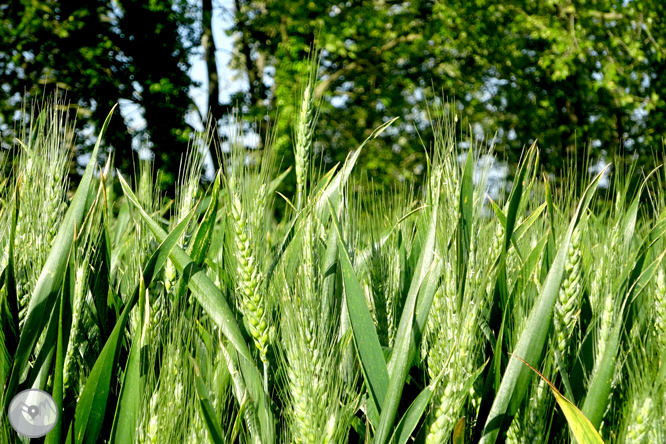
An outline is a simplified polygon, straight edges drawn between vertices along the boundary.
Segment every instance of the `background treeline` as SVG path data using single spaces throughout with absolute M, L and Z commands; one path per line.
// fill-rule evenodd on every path
M 552 172 L 561 172 L 569 156 L 581 162 L 585 146 L 595 155 L 637 155 L 651 160 L 651 151 L 662 147 L 666 117 L 666 75 L 666 5 L 662 0 L 516 1 L 325 1 L 184 0 L 52 1 L 21 0 L 0 5 L 0 127 L 3 149 L 11 147 L 22 101 L 40 97 L 57 87 L 72 103 L 71 115 L 77 117 L 78 149 L 88 150 L 109 108 L 121 98 L 141 106 L 146 128 L 131 130 L 123 119 L 113 119 L 105 141 L 117 150 L 116 165 L 125 171 L 131 165 L 132 138 L 153 149 L 156 167 L 166 170 L 165 185 L 171 188 L 193 128 L 184 117 L 194 112 L 202 122 L 208 119 L 207 109 L 199 109 L 187 93 L 194 83 L 188 74 L 194 56 L 206 59 L 208 81 L 208 108 L 221 129 L 228 127 L 228 112 L 241 111 L 249 132 L 257 130 L 263 141 L 270 124 L 280 127 L 276 145 L 284 169 L 293 161 L 295 103 L 307 75 L 307 59 L 316 40 L 322 54 L 314 100 L 321 103 L 316 130 L 315 150 L 327 162 L 339 161 L 384 121 L 399 115 L 399 123 L 368 146 L 358 163 L 379 184 L 405 179 L 422 179 L 425 155 L 419 137 L 429 146 L 433 136 L 427 120 L 427 104 L 443 96 L 456 100 L 459 120 L 472 123 L 475 134 L 493 136 L 498 154 L 515 165 L 523 146 L 538 139 L 542 163 Z M 215 62 L 214 17 L 220 13 L 232 18 L 233 53 L 229 67 Z M 219 103 L 220 72 L 231 69 L 247 86 L 224 103 Z

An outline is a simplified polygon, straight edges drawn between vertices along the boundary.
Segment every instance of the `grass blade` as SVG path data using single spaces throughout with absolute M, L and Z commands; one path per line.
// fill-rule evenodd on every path
M 414 431 L 430 401 L 432 394 L 432 389 L 428 386 L 416 397 L 399 422 L 397 426 L 390 442 L 397 444 L 406 444 Z
M 188 284 L 193 294 L 204 309 L 240 353 L 249 360 L 253 359 L 229 305 L 221 292 L 206 274 L 204 270 L 197 266 L 183 250 L 176 246 L 171 252 L 170 257 L 178 272 L 182 274 L 186 269 L 190 278 Z M 129 201 L 138 209 L 142 218 L 158 241 L 162 241 L 166 238 L 167 234 L 144 210 L 122 175 L 119 172 L 119 179 L 124 192 Z
M 14 203 L 11 216 L 10 231 L 9 235 L 8 262 L 0 277 L 0 292 L 4 286 L 5 290 L 4 297 L 0 297 L 0 327 L 2 330 L 2 342 L 0 345 L 0 351 L 2 360 L 0 370 L 0 386 L 4 388 L 10 374 L 16 349 L 18 345 L 20 336 L 18 302 L 14 272 L 14 245 L 16 234 L 16 228 L 19 209 L 19 194 L 18 190 L 20 183 L 19 179 L 14 195 Z
M 246 366 L 246 371 L 238 370 L 238 362 L 244 359 L 234 350 L 228 351 L 223 344 L 220 349 L 224 357 L 232 380 L 233 393 L 238 403 L 242 406 L 244 402 L 246 403 L 243 413 L 244 418 L 252 439 L 259 440 L 266 434 L 269 439 L 265 441 L 269 443 L 273 442 L 272 436 L 274 436 L 271 429 L 267 423 L 267 432 L 258 429 L 265 420 L 257 420 L 258 406 L 264 406 L 263 386 L 260 379 L 259 372 L 255 366 Z M 249 390 L 246 384 L 246 378 L 251 379 Z M 265 417 L 270 419 L 270 412 L 264 412 Z M 248 394 L 250 401 L 248 404 Z
M 29 373 L 25 385 L 27 387 L 43 389 L 44 383 L 39 382 L 40 374 L 48 373 L 47 367 L 50 370 L 52 356 L 58 334 L 59 310 L 55 305 L 50 314 L 46 330 L 45 339 L 41 347 L 37 353 L 32 369 Z
M 380 342 L 362 288 L 354 271 L 346 248 L 343 242 L 341 231 L 332 204 L 329 200 L 329 206 L 338 235 L 338 248 L 346 297 L 346 303 L 354 340 L 371 401 L 374 405 L 376 412 L 381 413 L 380 409 L 384 402 L 389 384 L 389 375 Z
M 426 279 L 431 269 L 435 252 L 437 223 L 438 217 L 438 207 L 433 207 L 429 216 L 429 221 L 428 230 L 417 261 L 415 269 L 403 307 L 411 307 L 411 311 L 403 308 L 395 340 L 397 344 L 400 338 L 406 335 L 408 329 L 412 329 L 413 309 L 419 310 L 419 315 L 415 321 L 421 332 L 427 320 L 427 318 L 432 300 L 430 297 L 430 303 L 425 303 L 417 301 L 419 291 L 423 283 Z M 416 346 L 415 337 L 410 333 L 410 357 L 416 352 Z M 395 366 L 395 358 L 391 357 L 388 368 L 390 374 Z M 440 275 L 436 275 L 437 281 Z
M 572 220 L 566 235 L 562 242 L 544 285 L 542 292 L 531 313 L 526 326 L 517 344 L 514 354 L 529 363 L 537 366 L 548 334 L 548 330 L 552 319 L 552 313 L 563 276 L 565 262 L 572 234 L 582 214 L 587 208 L 595 192 L 600 179 L 608 167 L 607 165 L 595 178 L 587 188 Z M 502 379 L 501 384 L 484 427 L 483 435 L 481 440 L 481 444 L 491 444 L 495 443 L 499 433 L 509 425 L 508 419 L 512 419 L 516 412 L 528 387 L 530 379 L 525 376 L 526 368 L 516 359 L 511 359 Z
M 506 260 L 509 248 L 513 239 L 516 218 L 522 195 L 526 172 L 533 157 L 531 153 L 536 148 L 532 145 L 525 161 L 521 164 L 510 196 L 506 218 L 500 209 L 492 202 L 500 221 L 504 228 L 504 240 L 499 257 L 496 261 L 495 282 L 491 300 L 490 316 L 488 324 L 490 328 L 492 349 L 492 364 L 487 368 L 486 381 L 474 439 L 479 439 L 478 433 L 486 434 L 480 428 L 490 414 L 496 400 L 491 404 L 492 397 L 499 390 L 503 361 L 504 338 L 507 312 L 505 308 L 507 304 L 508 294 L 506 268 Z
M 226 443 L 215 409 L 212 403 L 210 393 L 201 375 L 201 373 L 194 359 L 190 355 L 190 360 L 193 366 L 195 375 L 195 385 L 197 396 L 199 400 L 204 419 L 211 441 L 215 444 L 222 444 Z
M 597 369 L 594 373 L 583 406 L 582 411 L 595 428 L 599 427 L 606 411 L 612 388 L 612 382 L 616 367 L 617 357 L 620 345 L 620 336 L 624 326 L 621 321 L 615 324 L 600 360 L 596 365 Z M 649 283 L 666 254 L 665 251 L 642 272 L 633 282 L 622 305 L 621 312 L 630 310 L 633 300 Z
M 406 330 L 406 334 L 397 339 L 392 355 L 395 363 L 394 370 L 390 376 L 389 384 L 384 402 L 381 407 L 381 412 L 378 426 L 376 432 L 374 442 L 378 444 L 384 444 L 388 442 L 393 425 L 397 412 L 405 381 L 407 375 L 410 367 L 410 343 L 412 339 L 412 325 L 410 324 Z M 412 323 L 414 314 L 415 307 L 411 306 L 408 310 L 412 313 Z
M 68 268 L 62 294 L 59 302 L 59 317 L 55 369 L 53 379 L 53 388 L 52 395 L 56 405 L 60 408 L 59 416 L 62 417 L 64 388 L 63 383 L 65 354 L 67 349 L 71 324 L 71 313 L 72 309 L 71 304 L 75 290 L 75 269 L 70 261 Z M 54 428 L 45 438 L 45 444 L 57 444 L 61 442 L 63 421 L 59 420 Z
M 115 105 L 108 115 L 103 125 L 82 179 L 61 225 L 32 294 L 15 356 L 9 383 L 6 390 L 4 410 L 8 409 L 8 404 L 17 391 L 20 376 L 24 369 L 35 344 L 43 329 L 53 306 L 65 273 L 69 254 L 76 230 L 81 227 L 89 194 L 92 188 L 93 173 L 97 165 L 97 155 L 104 135 L 117 105 Z
M 140 289 L 137 288 L 128 302 L 123 309 L 122 313 L 112 331 L 90 373 L 76 407 L 74 429 L 70 428 L 67 441 L 79 443 L 96 443 L 103 424 L 111 382 L 118 359 L 121 339 L 130 313 L 139 298 Z M 195 211 L 191 211 L 172 231 L 153 254 L 143 271 L 143 280 L 148 288 L 156 274 L 160 272 L 169 254 L 175 247 Z M 122 390 L 126 396 L 134 396 L 137 390 Z M 121 396 L 120 404 L 130 405 L 131 400 Z M 133 380 L 130 384 L 137 384 L 139 380 Z M 128 424 L 129 432 L 133 428 Z
M 126 306 L 90 373 L 76 407 L 74 429 L 70 427 L 67 442 L 84 443 L 96 443 L 103 424 L 112 377 L 116 366 L 119 349 L 119 343 L 132 307 L 137 302 L 135 297 Z
M 456 246 L 457 260 L 457 273 L 459 286 L 458 291 L 461 300 L 464 293 L 467 271 L 467 266 L 470 248 L 473 218 L 473 199 L 474 185 L 473 181 L 474 165 L 474 160 L 472 147 L 470 144 L 461 182 L 459 201 L 459 213 L 458 225 L 456 234 L 457 238 Z
M 244 381 L 247 392 L 254 405 L 259 424 L 262 443 L 269 444 L 275 442 L 275 425 L 272 411 L 270 405 L 270 399 L 264 390 L 264 385 L 262 381 L 262 377 L 254 362 L 246 359 L 241 354 L 238 359 L 241 374 Z M 239 403 L 242 403 L 242 398 L 239 398 Z
M 335 305 L 334 293 L 338 267 L 338 232 L 335 226 L 331 226 L 328 234 L 327 245 L 322 272 L 323 277 L 322 294 L 322 311 L 321 315 L 323 325 L 327 327 L 334 312 L 334 303 Z
M 96 310 L 100 333 L 102 342 L 108 337 L 110 327 L 109 323 L 113 324 L 114 318 L 108 319 L 108 302 L 110 275 L 110 257 L 109 250 L 110 246 L 107 225 L 105 220 L 102 225 L 102 232 L 97 250 L 94 255 L 93 268 L 95 270 L 93 284 L 91 289 Z M 104 189 L 100 186 L 100 191 Z
M 138 336 L 132 343 L 129 356 L 125 370 L 125 374 L 114 417 L 110 439 L 111 444 L 119 443 L 134 442 L 136 425 L 139 413 L 141 392 L 142 388 L 141 365 L 141 341 Z
M 199 267 L 203 267 L 206 258 L 210 249 L 212 240 L 219 203 L 220 179 L 220 172 L 215 179 L 210 203 L 207 209 L 203 219 L 197 230 L 190 250 L 193 262 Z M 179 302 L 185 293 L 189 276 L 185 275 L 180 278 L 176 292 L 176 307 L 180 307 Z
M 547 383 L 556 399 L 557 403 L 564 414 L 574 436 L 579 444 L 603 444 L 603 440 L 596 429 L 585 415 L 572 403 L 560 393 L 557 389 L 546 377 L 533 367 L 518 356 L 513 356 L 521 361 Z
M 349 154 L 341 170 L 326 186 L 323 190 L 323 194 L 319 196 L 315 206 L 315 210 L 318 217 L 322 223 L 326 221 L 328 216 L 325 212 L 327 208 L 327 200 L 333 204 L 333 208 L 337 209 L 339 205 L 339 199 L 340 193 L 346 184 L 352 170 L 357 161 L 364 146 L 370 141 L 377 137 L 393 123 L 399 118 L 395 117 L 376 128 L 369 137 L 364 140 L 357 150 Z M 317 196 L 317 189 L 315 188 L 313 195 Z

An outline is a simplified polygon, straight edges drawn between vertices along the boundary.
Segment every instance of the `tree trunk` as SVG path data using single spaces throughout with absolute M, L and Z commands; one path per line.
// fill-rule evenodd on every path
M 621 110 L 618 108 L 616 108 L 615 113 L 616 124 L 617 134 L 617 148 L 611 158 L 612 162 L 615 154 L 622 154 L 624 127 L 623 123 Z
M 216 47 L 213 35 L 212 28 L 213 13 L 212 0 L 203 0 L 202 11 L 202 33 L 201 42 L 204 52 L 204 58 L 206 63 L 208 79 L 207 109 L 206 113 L 202 113 L 207 121 L 201 122 L 205 125 L 210 124 L 214 135 L 210 140 L 209 148 L 215 171 L 219 170 L 222 160 L 218 158 L 218 154 L 214 148 L 214 139 L 220 136 L 217 127 L 217 123 L 222 116 L 223 110 L 219 102 L 219 79 L 216 61 Z

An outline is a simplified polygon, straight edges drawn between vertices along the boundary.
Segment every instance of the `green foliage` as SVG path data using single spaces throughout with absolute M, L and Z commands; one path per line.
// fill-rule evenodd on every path
M 102 127 L 106 109 L 122 98 L 133 113 L 142 113 L 148 125 L 131 129 L 123 119 L 114 119 L 104 139 L 115 149 L 117 166 L 125 173 L 131 169 L 132 140 L 154 151 L 154 164 L 164 172 L 157 180 L 173 195 L 180 157 L 194 131 L 184 120 L 188 112 L 220 124 L 224 137 L 233 138 L 224 127 L 233 127 L 231 114 L 242 112 L 246 131 L 253 125 L 263 142 L 273 126 L 278 128 L 274 145 L 284 166 L 295 165 L 298 173 L 282 183 L 288 193 L 307 185 L 314 165 L 304 164 L 304 149 L 323 156 L 325 168 L 330 168 L 390 117 L 401 116 L 401 121 L 363 151 L 358 165 L 381 189 L 401 180 L 423 183 L 427 162 L 419 140 L 423 140 L 430 154 L 436 136 L 427 122 L 431 117 L 423 99 L 438 101 L 441 93 L 457 103 L 453 114 L 463 122 L 475 122 L 474 135 L 495 134 L 496 152 L 516 166 L 524 144 L 538 140 L 542 149 L 539 162 L 559 178 L 571 158 L 582 168 L 588 153 L 611 160 L 616 155 L 638 155 L 643 162 L 651 162 L 650 151 L 661 148 L 666 115 L 663 75 L 666 59 L 665 6 L 661 0 L 516 1 L 506 4 L 484 1 L 380 1 L 350 2 L 301 0 L 286 2 L 239 0 L 227 3 L 174 1 L 57 2 L 52 0 L 23 0 L 2 5 L 0 63 L 0 128 L 3 148 L 10 147 L 20 121 L 21 98 L 31 101 L 56 88 L 73 100 L 69 117 L 76 116 L 79 153 L 94 143 L 88 130 Z M 208 110 L 197 110 L 188 95 L 192 82 L 188 75 L 192 56 L 202 51 L 208 74 Z M 216 65 L 213 31 L 221 14 L 230 20 L 234 46 L 229 66 Z M 225 103 L 218 102 L 224 68 L 246 84 Z M 302 118 L 313 110 L 319 104 L 317 118 Z M 215 168 L 222 160 L 212 151 Z M 313 70 L 310 58 L 320 61 Z
M 192 173 L 207 145 L 203 136 L 190 145 L 174 208 L 154 191 L 151 169 L 144 166 L 133 183 L 107 166 L 98 176 L 95 157 L 71 201 L 60 198 L 67 185 L 59 180 L 55 193 L 31 194 L 22 182 L 27 173 L 46 183 L 53 171 L 24 159 L 0 196 L 0 347 L 3 406 L 21 389 L 38 386 L 52 393 L 61 407 L 60 423 L 47 438 L 48 443 L 91 442 L 339 443 L 357 440 L 385 443 L 568 442 L 573 435 L 580 442 L 659 442 L 666 436 L 663 323 L 666 210 L 662 170 L 646 175 L 636 194 L 614 193 L 611 207 L 603 205 L 600 177 L 567 177 L 570 189 L 551 190 L 538 174 L 540 151 L 536 143 L 524 154 L 514 186 L 504 202 L 489 202 L 484 196 L 489 167 L 475 169 L 486 149 L 474 143 L 460 154 L 455 119 L 445 115 L 433 124 L 437 135 L 423 188 L 418 192 L 404 184 L 382 193 L 352 175 L 363 151 L 398 122 L 393 118 L 377 128 L 342 165 L 309 176 L 311 183 L 288 196 L 275 191 L 288 174 L 279 174 L 273 137 L 249 157 L 240 143 L 234 143 L 209 190 L 200 189 Z M 54 152 L 63 123 L 49 107 L 19 143 L 27 152 Z M 31 276 L 26 263 L 16 259 L 32 249 L 36 239 L 49 246 L 35 284 L 22 286 L 13 276 Z M 54 223 L 55 239 L 27 214 L 52 203 L 66 214 Z M 2 412 L 0 431 L 3 443 L 20 443 Z M 633 168 L 616 178 L 615 188 L 628 190 Z M 275 217 L 276 196 L 288 202 L 282 218 Z M 123 194 L 104 195 L 117 179 Z M 653 211 L 642 211 L 643 195 L 648 195 Z M 18 308 L 24 298 L 28 306 L 21 323 Z M 538 380 L 521 359 L 543 376 Z M 589 182 L 579 194 L 574 183 Z M 548 395 L 547 377 L 556 400 Z
M 185 150 L 191 130 L 183 119 L 193 106 L 187 92 L 192 82 L 188 75 L 191 42 L 196 39 L 192 12 L 186 1 L 136 1 L 100 2 L 74 1 L 68 2 L 26 0 L 3 4 L 0 22 L 0 72 L 2 76 L 0 98 L 0 127 L 2 131 L 2 148 L 9 148 L 24 117 L 16 114 L 22 110 L 22 100 L 29 103 L 58 92 L 60 98 L 66 97 L 74 103 L 64 108 L 76 123 L 79 154 L 90 150 L 95 141 L 89 134 L 90 127 L 100 131 L 108 109 L 122 98 L 141 108 L 147 124 L 145 128 L 130 128 L 123 118 L 114 119 L 105 135 L 105 141 L 116 149 L 119 166 L 125 172 L 132 167 L 132 136 L 137 137 L 144 145 L 149 141 L 155 154 L 154 164 L 163 170 L 163 185 L 172 187 L 178 171 L 178 158 Z
M 239 100 L 251 121 L 280 110 L 281 154 L 290 155 L 289 147 L 297 144 L 298 131 L 290 132 L 292 122 L 299 117 L 298 93 L 308 81 L 308 65 L 304 62 L 315 40 L 321 49 L 320 82 L 315 89 L 315 99 L 322 101 L 314 145 L 334 162 L 343 160 L 348 149 L 358 144 L 388 116 L 400 116 L 404 120 L 378 142 L 368 145 L 358 164 L 376 183 L 388 186 L 397 180 L 423 180 L 425 160 L 417 137 L 425 139 L 427 148 L 435 137 L 428 127 L 423 98 L 435 100 L 442 94 L 456 100 L 458 118 L 479 126 L 475 133 L 493 134 L 498 153 L 517 165 L 524 144 L 538 140 L 542 148 L 540 161 L 552 172 L 562 173 L 570 157 L 583 164 L 586 145 L 610 159 L 616 154 L 636 154 L 649 162 L 651 149 L 661 148 L 666 109 L 662 74 L 666 59 L 665 8 L 663 1 L 521 1 L 506 3 L 482 1 L 347 2 L 303 0 L 277 3 L 266 9 L 263 1 L 239 0 L 235 2 L 235 22 L 230 32 L 238 32 L 231 68 L 250 74 L 253 84 L 232 98 L 232 104 Z M 255 63 L 246 61 L 249 48 L 258 55 Z M 261 71 L 269 65 L 273 71 Z

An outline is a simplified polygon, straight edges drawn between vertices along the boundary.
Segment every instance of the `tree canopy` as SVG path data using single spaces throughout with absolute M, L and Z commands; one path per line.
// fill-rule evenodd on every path
M 645 155 L 661 146 L 666 120 L 663 75 L 666 56 L 665 7 L 661 1 L 522 1 L 500 2 L 485 1 L 409 2 L 381 1 L 340 2 L 336 1 L 265 2 L 236 0 L 236 66 L 243 67 L 249 51 L 264 69 L 263 82 L 273 84 L 273 89 L 251 88 L 241 97 L 249 110 L 264 102 L 269 110 L 277 104 L 289 114 L 299 66 L 316 35 L 323 50 L 317 92 L 323 99 L 319 122 L 320 147 L 337 160 L 387 118 L 401 116 L 401 130 L 388 134 L 367 152 L 363 164 L 371 173 L 386 172 L 389 180 L 410 175 L 423 158 L 413 130 L 418 129 L 427 141 L 427 101 L 444 96 L 456 101 L 459 117 L 476 126 L 476 131 L 495 137 L 496 149 L 514 163 L 525 145 L 537 139 L 545 154 L 542 160 L 553 171 L 561 170 L 567 157 L 581 160 L 586 144 L 596 156 L 603 151 L 609 159 L 616 153 Z
M 662 145 L 666 122 L 665 82 L 666 58 L 666 5 L 660 0 L 569 0 L 492 2 L 487 0 L 438 2 L 426 0 L 308 1 L 227 0 L 220 3 L 204 0 L 200 4 L 179 0 L 68 2 L 25 0 L 2 5 L 0 61 L 0 126 L 6 147 L 21 99 L 39 97 L 45 88 L 61 87 L 72 101 L 81 135 L 86 127 L 98 127 L 111 104 L 123 98 L 139 106 L 148 126 L 133 130 L 121 119 L 114 119 L 106 141 L 120 153 L 129 153 L 136 136 L 155 152 L 156 166 L 168 170 L 167 182 L 172 183 L 191 130 L 184 116 L 195 109 L 188 92 L 193 83 L 188 74 L 192 53 L 199 50 L 206 61 L 210 87 L 208 92 L 210 112 L 223 129 L 227 114 L 237 108 L 263 137 L 271 124 L 278 127 L 277 142 L 287 167 L 293 157 L 293 118 L 313 47 L 321 51 L 315 97 L 320 106 L 315 149 L 328 162 L 340 161 L 376 127 L 391 117 L 400 117 L 400 123 L 369 146 L 358 163 L 377 183 L 420 178 L 425 158 L 421 140 L 428 146 L 430 139 L 428 102 L 450 99 L 465 132 L 471 123 L 474 138 L 482 134 L 494 141 L 498 154 L 515 163 L 525 145 L 537 140 L 544 154 L 542 161 L 553 173 L 562 170 L 566 158 L 582 159 L 585 147 L 608 158 L 618 153 L 645 156 Z M 232 14 L 233 55 L 229 66 L 218 66 L 215 59 L 214 17 L 222 13 Z M 218 101 L 220 71 L 232 69 L 244 78 L 247 86 L 224 103 Z M 130 156 L 121 154 L 118 161 L 127 163 Z
M 131 166 L 131 154 L 133 136 L 153 148 L 155 165 L 172 174 L 163 176 L 167 186 L 173 183 L 173 172 L 178 170 L 179 160 L 173 153 L 184 152 L 190 130 L 183 119 L 193 106 L 187 92 L 192 82 L 188 74 L 190 48 L 179 33 L 194 33 L 195 21 L 188 10 L 186 1 L 151 1 L 125 0 L 112 2 L 75 0 L 64 2 L 53 1 L 21 0 L 0 5 L 0 68 L 2 88 L 0 95 L 0 126 L 3 136 L 3 148 L 11 144 L 15 119 L 23 101 L 27 102 L 56 93 L 71 102 L 72 117 L 76 116 L 81 150 L 88 149 L 97 137 L 84 137 L 93 129 L 99 129 L 110 108 L 121 99 L 139 106 L 146 123 L 145 128 L 130 128 L 123 118 L 114 118 L 105 139 L 116 150 L 119 166 L 125 170 Z

